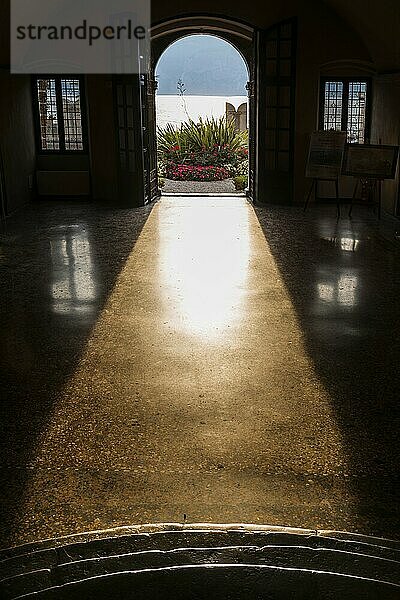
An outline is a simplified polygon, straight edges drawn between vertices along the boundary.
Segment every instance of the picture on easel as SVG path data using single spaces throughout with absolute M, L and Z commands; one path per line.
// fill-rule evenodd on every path
M 306 177 L 315 179 L 326 180 L 334 180 L 340 175 L 342 168 L 343 158 L 347 135 L 345 131 L 320 131 L 314 132 L 311 137 L 306 172 Z
M 342 168 L 345 144 L 347 136 L 346 132 L 330 130 L 314 132 L 311 137 L 306 172 L 306 177 L 313 179 L 312 184 L 304 204 L 304 211 L 306 210 L 312 195 L 317 196 L 318 181 L 333 181 L 335 185 L 336 201 L 338 218 L 340 215 L 339 192 L 339 178 Z
M 352 200 L 350 205 L 349 216 L 351 216 L 354 202 L 356 198 L 358 189 L 361 188 L 361 193 L 363 197 L 368 199 L 370 204 L 375 199 L 378 209 L 378 217 L 381 218 L 382 196 L 382 182 L 386 179 L 395 179 L 399 152 L 399 146 L 363 144 L 365 145 L 352 144 L 346 146 L 342 173 L 357 178 Z
M 395 179 L 399 153 L 399 146 L 376 144 L 347 144 L 347 132 L 329 130 L 327 131 L 314 132 L 311 136 L 309 152 L 306 170 L 306 177 L 313 179 L 312 184 L 305 201 L 304 207 L 305 211 L 313 194 L 316 200 L 319 181 L 333 181 L 335 185 L 336 201 L 338 218 L 340 215 L 339 176 L 352 176 L 357 179 L 350 207 L 349 216 L 351 216 L 353 206 L 360 184 L 364 192 L 368 189 L 368 197 L 377 197 L 378 213 L 380 219 L 381 211 L 382 183 L 385 179 Z
M 381 145 L 370 145 L 348 144 L 345 149 L 342 174 L 353 176 L 359 178 L 383 180 L 395 178 L 399 151 L 399 146 Z

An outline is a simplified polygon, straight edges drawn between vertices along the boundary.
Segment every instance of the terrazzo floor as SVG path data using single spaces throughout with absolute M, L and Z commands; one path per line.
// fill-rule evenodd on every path
M 88 204 L 49 203 L 34 205 L 9 221 L 0 239 L 2 361 L 1 390 L 1 546 L 97 529 L 151 522 L 241 522 L 339 530 L 398 537 L 399 316 L 399 251 L 379 238 L 375 217 L 360 209 L 353 218 L 336 221 L 334 207 L 312 208 L 305 216 L 299 208 L 254 208 L 243 198 L 224 198 L 162 198 L 155 206 L 122 211 Z

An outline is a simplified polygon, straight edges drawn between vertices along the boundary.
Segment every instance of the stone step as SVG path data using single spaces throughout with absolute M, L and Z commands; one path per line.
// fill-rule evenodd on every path
M 14 572 L 14 566 L 39 567 L 53 566 L 64 562 L 80 560 L 103 556 L 118 555 L 147 550 L 168 550 L 181 547 L 244 546 L 298 545 L 316 548 L 321 547 L 369 555 L 394 560 L 400 560 L 400 543 L 396 541 L 337 532 L 317 532 L 310 530 L 296 530 L 279 528 L 263 531 L 242 530 L 228 528 L 219 530 L 214 528 L 183 528 L 175 529 L 176 525 L 166 530 L 144 532 L 142 526 L 131 533 L 119 533 L 119 530 L 90 533 L 29 544 L 0 551 L 0 578 Z
M 162 569 L 208 565 L 248 565 L 280 569 L 320 572 L 321 577 L 333 574 L 347 578 L 357 578 L 361 581 L 373 580 L 387 584 L 399 584 L 400 543 L 394 541 L 336 532 L 319 532 L 303 530 L 249 526 L 234 526 L 198 525 L 186 526 L 169 524 L 158 526 L 145 526 L 85 534 L 20 546 L 0 552 L 0 597 L 8 599 L 58 586 L 67 586 L 78 580 L 98 579 L 119 572 L 136 572 L 148 569 Z
M 50 588 L 37 592 L 18 596 L 16 600 L 28 599 L 43 600 L 200 600 L 247 600 L 251 599 L 276 600 L 334 599 L 353 600 L 360 598 L 364 600 L 398 600 L 400 591 L 398 586 L 373 580 L 300 569 L 290 569 L 256 565 L 192 565 L 118 573 L 94 578 Z
M 400 562 L 358 554 L 320 548 L 316 548 L 293 546 L 269 546 L 260 548 L 249 546 L 174 549 L 166 551 L 154 550 L 114 556 L 87 559 L 74 562 L 69 562 L 8 577 L 0 581 L 0 597 L 8 600 L 24 593 L 33 592 L 57 585 L 63 585 L 77 581 L 118 572 L 173 567 L 181 565 L 224 564 L 236 564 L 265 565 L 285 568 L 304 569 L 378 580 L 400 585 Z

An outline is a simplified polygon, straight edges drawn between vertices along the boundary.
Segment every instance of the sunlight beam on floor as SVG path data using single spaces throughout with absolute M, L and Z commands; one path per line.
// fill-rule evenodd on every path
M 326 392 L 307 353 L 296 312 L 251 206 L 243 199 L 208 199 L 163 199 L 154 208 L 126 264 L 88 342 L 78 368 L 58 400 L 37 447 L 17 535 L 19 541 L 123 524 L 180 520 L 185 512 L 192 521 L 265 523 L 318 528 L 353 528 L 355 501 L 346 483 L 347 467 L 341 436 Z

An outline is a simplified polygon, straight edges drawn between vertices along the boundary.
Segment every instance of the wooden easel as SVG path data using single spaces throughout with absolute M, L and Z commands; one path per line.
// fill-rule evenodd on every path
M 382 207 L 382 182 L 387 179 L 395 179 L 399 152 L 399 145 L 382 145 L 382 140 L 379 138 L 378 144 L 367 144 L 359 146 L 355 145 L 348 145 L 346 150 L 344 175 L 350 175 L 357 178 L 356 183 L 352 197 L 349 213 L 349 217 L 351 217 L 353 206 L 356 199 L 359 186 L 362 188 L 361 199 L 366 199 L 369 203 L 374 205 L 374 212 L 378 211 L 378 219 L 381 219 Z M 363 151 L 368 152 L 361 162 L 359 158 L 353 163 L 349 157 L 351 152 L 358 154 Z
M 317 131 L 311 134 L 309 152 L 306 168 L 306 178 L 312 178 L 312 183 L 304 204 L 304 212 L 306 211 L 313 192 L 315 201 L 318 195 L 318 182 L 334 182 L 335 186 L 335 191 L 337 211 L 337 218 L 340 219 L 339 182 L 339 178 L 342 168 L 344 151 L 346 140 L 346 132 L 333 130 L 327 130 L 325 131 Z
M 362 190 L 368 188 L 368 201 L 371 197 L 373 198 L 377 193 L 377 202 L 374 202 L 374 213 L 375 211 L 375 206 L 377 203 L 378 211 L 378 219 L 381 219 L 381 212 L 382 190 L 382 180 L 371 178 L 366 178 L 362 177 L 357 179 L 352 198 L 349 211 L 349 217 L 351 217 L 354 204 L 355 199 L 356 201 L 357 192 L 360 185 Z
M 317 198 L 317 194 L 318 182 L 334 182 L 335 184 L 336 201 L 337 209 L 337 218 L 340 218 L 340 213 L 339 190 L 339 182 L 338 177 L 335 178 L 313 178 L 311 186 L 306 198 L 304 205 L 303 212 L 306 211 L 313 192 L 314 192 L 314 200 L 318 199 Z

